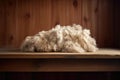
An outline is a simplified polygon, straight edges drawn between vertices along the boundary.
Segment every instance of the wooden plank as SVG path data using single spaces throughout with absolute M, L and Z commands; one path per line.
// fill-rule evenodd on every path
M 52 0 L 52 19 L 53 17 L 52 26 L 53 28 L 56 24 L 67 25 L 72 25 L 74 23 L 79 24 L 77 23 L 82 24 L 80 23 L 81 21 L 81 0 L 59 0 L 55 1 L 57 0 Z
M 89 9 L 91 9 L 89 2 L 92 2 L 89 0 L 82 0 L 82 24 L 85 28 L 89 28 L 90 30 L 90 22 Z
M 6 59 L 4 58 L 8 59 L 6 58 L 17 59 L 15 58 L 21 59 L 25 59 L 23 58 L 28 59 L 34 59 L 49 58 L 56 58 L 71 59 L 89 59 L 87 58 L 96 59 L 119 59 L 120 57 L 120 50 L 106 49 L 101 49 L 95 52 L 91 52 L 79 53 L 69 53 L 55 52 L 50 52 L 44 53 L 46 52 L 23 52 L 11 50 L 1 50 L 0 53 L 0 58 L 2 59 Z
M 33 34 L 31 35 L 38 33 L 38 32 L 43 30 L 47 30 L 51 28 L 51 20 L 52 22 L 51 15 L 51 10 L 52 12 L 51 7 L 51 0 L 35 0 L 37 1 L 32 0 L 30 1 L 28 2 L 30 2 L 30 6 L 29 6 L 31 14 L 32 19 L 31 17 L 30 22 L 31 22 L 30 25 L 31 23 L 29 30 L 29 34 Z
M 113 17 L 113 12 L 114 8 L 113 10 L 114 5 L 113 7 L 113 1 L 111 0 L 105 0 L 103 1 L 99 0 L 99 7 L 98 12 L 99 10 L 98 17 L 98 41 L 99 47 L 111 47 L 111 48 L 115 46 L 114 43 L 114 37 L 115 39 L 114 34 L 114 23 L 113 25 L 114 19 L 113 20 L 114 15 Z
M 18 27 L 17 31 L 18 29 L 18 35 L 17 40 L 18 46 L 16 47 L 19 47 L 21 43 L 24 39 L 25 37 L 29 35 L 33 35 L 39 32 L 39 31 L 46 30 L 50 29 L 51 27 L 51 5 L 50 0 L 35 0 L 37 1 L 31 0 L 26 0 L 20 1 L 22 0 L 17 0 L 17 21 Z
M 83 27 L 84 27 L 91 30 L 91 36 L 95 38 L 97 40 L 98 40 L 97 36 L 98 37 L 97 33 L 98 27 L 97 23 L 98 25 L 98 0 L 83 0 L 82 3 L 82 23 Z M 99 46 L 99 45 L 98 44 L 98 46 Z
M 98 40 L 98 35 L 97 34 L 98 28 L 97 24 L 98 26 L 98 0 L 92 0 L 91 3 L 90 7 L 91 5 L 91 12 L 89 8 L 89 14 L 92 14 L 88 16 L 90 16 L 90 19 L 91 23 L 90 21 L 91 25 L 90 24 L 91 29 L 90 27 L 92 37 L 96 39 L 96 43 Z
M 6 20 L 5 22 L 6 18 L 5 20 L 6 16 L 5 7 L 5 1 L 1 0 L 0 1 L 0 47 L 5 47 L 5 41 L 6 37 L 5 39 L 6 33 Z
M 18 47 L 19 47 L 24 38 L 28 35 L 30 35 L 28 33 L 30 26 L 30 21 L 31 17 L 30 10 L 29 5 L 30 7 L 30 1 L 28 0 L 16 0 L 16 28 L 17 26 L 16 33 L 17 31 L 16 36 L 17 43 L 16 41 L 17 48 Z M 34 30 L 33 31 L 34 33 Z
M 77 24 L 81 24 L 81 15 L 82 17 L 81 12 L 81 3 L 82 5 L 81 1 L 83 0 L 59 0 L 55 1 L 57 0 L 52 0 L 52 4 L 51 2 L 52 6 L 52 12 L 51 10 L 52 14 L 51 13 L 52 17 L 52 25 L 50 26 L 54 27 L 56 24 L 67 25 L 71 25 L 75 23 Z
M 5 37 L 6 37 L 5 41 L 7 46 L 5 47 L 10 47 L 15 48 L 16 46 L 16 35 L 17 37 L 16 33 L 17 35 L 16 29 L 17 31 L 16 22 L 16 1 L 14 0 L 7 0 L 5 4 L 5 8 L 4 8 L 6 11 L 6 19 L 5 17 L 6 21 L 6 33 Z
M 0 70 L 1 71 L 5 71 L 5 72 L 9 71 L 20 72 L 64 72 L 62 71 L 67 72 L 89 72 L 87 71 L 91 72 L 90 71 L 94 72 L 93 71 L 95 72 L 98 71 L 96 72 L 100 71 L 98 72 L 103 71 L 120 71 L 120 63 L 119 65 L 120 60 L 111 60 L 113 59 L 109 60 L 110 59 L 106 60 L 107 59 L 103 60 L 99 59 L 100 60 L 92 59 L 0 59 L 0 65 L 1 63 Z
M 114 9 L 115 7 L 114 12 L 115 10 L 114 15 L 114 22 L 115 26 L 114 24 L 115 34 L 115 41 L 116 47 L 120 49 L 120 30 L 119 32 L 120 29 L 119 25 L 120 26 L 119 20 L 120 18 L 120 14 L 119 16 L 120 12 L 120 7 L 119 9 L 120 5 L 120 1 L 118 0 L 114 0 Z

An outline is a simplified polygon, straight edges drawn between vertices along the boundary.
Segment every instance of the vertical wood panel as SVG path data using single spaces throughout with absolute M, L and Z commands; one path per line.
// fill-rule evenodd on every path
M 71 25 L 75 23 L 77 24 L 81 24 L 81 3 L 82 5 L 81 1 L 83 0 L 52 0 L 52 25 L 50 25 L 54 27 L 56 24 L 67 25 Z
M 31 35 L 33 35 L 40 31 L 45 30 L 47 30 L 53 27 L 57 24 L 66 25 L 72 25 L 73 23 L 80 24 L 84 27 L 90 29 L 93 37 L 97 40 L 98 47 L 115 47 L 119 45 L 114 41 L 116 41 L 120 42 L 118 37 L 118 40 L 117 38 L 117 34 L 119 27 L 116 27 L 116 29 L 114 29 L 114 25 L 119 26 L 119 24 L 117 16 L 115 15 L 119 15 L 117 10 L 119 10 L 115 8 L 120 6 L 118 2 L 117 5 L 118 3 L 117 7 L 114 3 L 114 0 L 6 0 L 7 1 L 1 0 L 0 3 L 0 29 L 0 46 L 3 47 L 18 48 L 26 36 Z M 114 12 L 114 7 L 116 10 L 116 12 Z M 115 17 L 116 22 L 114 21 L 114 17 Z
M 29 34 L 33 33 L 34 34 L 35 34 L 40 31 L 43 30 L 47 30 L 51 28 L 51 0 L 35 0 L 37 1 L 31 0 L 30 3 L 30 10 L 32 14 L 33 19 L 32 17 L 31 22 L 32 23 L 29 23 L 34 25 L 30 26 L 30 29 Z M 34 24 L 33 23 L 34 21 Z
M 29 0 L 17 0 L 16 3 L 16 22 L 17 20 L 16 24 L 17 22 L 16 28 L 17 26 L 17 37 L 16 35 L 17 43 L 16 41 L 17 47 L 19 47 L 22 41 L 25 37 L 29 35 L 33 35 L 42 30 L 46 30 L 50 29 L 51 25 L 51 16 L 50 12 L 51 14 L 50 0 L 35 0 L 37 1 Z
M 114 33 L 113 18 L 113 8 L 111 7 L 113 7 L 112 3 L 113 5 L 112 0 L 101 0 L 103 1 L 99 0 L 99 8 L 98 12 L 99 10 L 98 17 L 98 27 L 97 25 L 98 29 L 98 36 L 97 34 L 98 38 L 98 41 L 99 47 L 104 47 L 102 46 L 107 47 L 113 47 L 114 37 L 113 35 Z
M 5 34 L 6 39 L 5 42 L 6 40 L 6 44 L 7 46 L 5 47 L 15 47 L 16 45 L 16 28 L 17 30 L 16 25 L 16 1 L 14 0 L 7 0 L 5 5 L 7 6 L 5 7 L 6 13 L 6 24 L 5 22 L 6 26 L 6 36 Z M 13 44 L 14 44 L 14 45 L 13 46 Z
M 56 24 L 66 25 L 69 21 L 68 20 L 70 17 L 69 17 L 69 14 L 70 14 L 70 6 L 69 6 L 71 2 L 71 0 L 69 1 L 68 0 L 52 0 L 52 19 L 51 20 L 52 21 L 52 25 L 51 26 L 54 27 Z M 67 9 L 68 9 L 68 10 Z M 69 18 L 68 18 L 69 17 Z M 67 19 L 68 18 L 68 19 Z
M 96 36 L 97 32 L 96 34 L 97 30 L 97 26 L 98 12 L 98 0 L 83 0 L 82 7 L 82 25 L 87 28 L 91 30 L 92 35 L 96 40 L 97 38 L 97 34 Z
M 92 14 L 88 16 L 90 16 L 90 21 L 91 27 L 90 25 L 91 29 L 90 27 L 92 38 L 93 36 L 96 40 L 98 45 L 98 37 L 97 33 L 98 29 L 98 0 L 92 0 L 91 3 L 91 12 L 88 13 Z M 90 10 L 90 9 L 89 8 L 89 10 Z M 89 27 L 89 26 L 88 25 L 88 27 Z
M 22 41 L 25 37 L 25 36 L 29 35 L 28 32 L 31 24 L 30 23 L 31 18 L 30 7 L 30 1 L 28 0 L 16 0 L 16 24 L 17 30 L 16 28 L 17 33 L 16 40 L 17 38 L 17 43 L 16 41 L 17 46 L 20 46 L 20 42 L 22 42 Z M 34 29 L 33 30 L 34 32 Z
M 118 49 L 119 48 L 120 50 L 120 0 L 115 0 L 114 3 L 114 9 L 115 7 L 114 12 L 114 21 L 115 25 L 114 23 L 115 33 L 115 41 L 116 39 L 115 43 Z
M 5 13 L 5 1 L 0 0 L 0 47 L 4 47 L 5 43 L 5 33 L 6 35 L 5 29 L 6 25 L 5 18 L 6 18 Z

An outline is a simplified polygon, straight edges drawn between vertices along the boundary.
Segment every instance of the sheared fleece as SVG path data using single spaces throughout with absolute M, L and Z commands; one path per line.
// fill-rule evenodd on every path
M 83 28 L 79 25 L 74 24 L 71 26 L 66 26 L 56 25 L 54 29 L 53 27 L 51 30 L 46 31 L 42 31 L 37 34 L 33 36 L 27 36 L 23 42 L 21 46 L 21 50 L 24 51 L 30 51 L 35 52 L 33 51 L 42 52 L 50 52 L 54 51 L 59 52 L 75 52 L 79 53 L 84 52 L 93 52 L 99 49 L 96 47 L 96 43 L 95 39 L 90 36 L 90 30 L 86 29 L 81 29 Z

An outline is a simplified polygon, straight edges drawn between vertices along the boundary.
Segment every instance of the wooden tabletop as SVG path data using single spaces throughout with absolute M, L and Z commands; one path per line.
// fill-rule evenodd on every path
M 68 72 L 73 71 L 77 72 L 84 71 L 120 71 L 120 50 L 112 49 L 99 49 L 98 51 L 94 52 L 76 53 L 71 53 L 53 52 L 46 52 L 48 53 L 42 52 L 21 52 L 20 50 L 10 49 L 1 49 L 0 52 L 0 71 L 9 71 L 30 72 L 49 72 L 60 72 L 64 71 Z
M 7 50 L 9 49 L 1 49 L 0 52 L 0 58 L 3 58 L 1 59 L 6 58 L 29 58 L 27 59 L 31 58 L 30 59 L 35 58 L 39 59 L 37 58 L 83 58 L 81 59 L 86 58 L 98 58 L 96 59 L 102 58 L 106 59 L 111 58 L 120 58 L 120 50 L 114 49 L 99 49 L 99 50 L 95 52 L 91 52 L 77 53 L 70 53 L 56 52 L 22 52 L 19 50 L 11 49 Z

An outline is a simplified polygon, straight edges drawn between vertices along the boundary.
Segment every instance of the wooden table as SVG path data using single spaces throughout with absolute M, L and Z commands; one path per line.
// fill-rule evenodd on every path
M 42 52 L 21 52 L 17 50 L 11 50 L 1 49 L 0 52 L 0 71 L 9 71 L 26 72 L 64 72 L 80 72 L 97 71 L 120 71 L 120 50 L 110 49 L 101 49 L 95 52 L 76 53 L 69 53 L 51 52 L 46 53 Z

